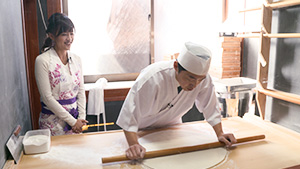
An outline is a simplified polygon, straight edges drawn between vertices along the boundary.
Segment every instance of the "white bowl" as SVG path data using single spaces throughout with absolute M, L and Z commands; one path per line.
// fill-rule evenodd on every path
M 49 151 L 50 147 L 51 140 L 50 137 L 50 130 L 48 129 L 38 129 L 40 130 L 35 130 L 27 131 L 23 139 L 23 143 L 24 149 L 25 154 L 31 154 L 44 153 Z

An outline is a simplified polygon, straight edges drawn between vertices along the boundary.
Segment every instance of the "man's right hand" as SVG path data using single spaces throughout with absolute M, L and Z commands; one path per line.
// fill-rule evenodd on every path
M 132 160 L 141 159 L 144 157 L 146 150 L 144 147 L 139 144 L 133 144 L 135 145 L 131 145 L 126 151 L 126 156 L 130 159 Z

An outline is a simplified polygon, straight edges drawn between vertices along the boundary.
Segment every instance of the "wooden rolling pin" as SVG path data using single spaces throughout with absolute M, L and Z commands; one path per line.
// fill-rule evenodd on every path
M 203 144 L 199 145 L 173 148 L 146 152 L 144 158 L 152 158 L 157 157 L 164 156 L 189 152 L 206 149 L 212 148 L 221 147 L 225 146 L 225 144 L 221 142 L 215 142 L 211 143 Z M 127 158 L 126 155 L 119 155 L 121 156 L 106 157 L 102 158 L 102 163 L 106 163 L 122 161 L 131 160 Z M 237 139 L 237 143 L 241 143 L 251 141 L 262 139 L 266 138 L 265 137 L 265 135 L 255 135 L 257 136 L 253 136 L 241 138 Z

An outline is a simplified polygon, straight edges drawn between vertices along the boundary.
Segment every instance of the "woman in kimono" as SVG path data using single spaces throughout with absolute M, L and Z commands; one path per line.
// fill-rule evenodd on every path
M 52 135 L 59 135 L 79 133 L 82 132 L 82 126 L 88 122 L 85 120 L 86 114 L 86 99 L 85 94 L 81 59 L 76 55 L 69 51 L 74 39 L 74 26 L 71 20 L 65 15 L 61 13 L 55 13 L 49 18 L 46 32 L 48 36 L 42 48 L 42 53 L 36 58 L 35 67 L 35 75 L 37 84 L 41 98 L 42 109 L 39 120 L 39 127 L 42 129 L 50 129 Z
M 229 147 L 237 141 L 232 133 L 224 133 L 222 129 L 221 120 L 221 115 L 212 80 L 208 73 L 211 59 L 211 52 L 205 47 L 190 42 L 186 42 L 184 47 L 177 60 L 157 62 L 148 66 L 142 71 L 129 92 L 126 98 L 117 121 L 117 123 L 124 131 L 129 147 L 126 151 L 127 158 L 136 159 L 143 158 L 146 150 L 143 146 L 139 144 L 137 134 L 138 130 L 157 128 L 177 124 L 182 122 L 181 117 L 191 109 L 194 103 L 199 111 L 203 113 L 206 120 L 213 128 L 220 142 L 224 142 Z

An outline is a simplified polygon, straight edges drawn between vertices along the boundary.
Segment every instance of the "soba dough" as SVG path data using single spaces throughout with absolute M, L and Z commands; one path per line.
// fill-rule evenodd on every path
M 210 149 L 192 152 L 180 154 L 181 155 L 174 155 L 155 158 L 149 159 L 144 160 L 144 164 L 152 168 L 157 169 L 185 169 L 183 168 L 190 169 L 200 169 L 209 168 L 214 166 L 221 162 L 225 159 L 227 152 L 225 148 L 212 148 L 214 149 Z
M 228 151 L 224 148 L 213 148 L 215 149 L 210 149 L 175 155 L 161 157 L 149 159 L 144 159 L 144 164 L 152 168 L 159 169 L 170 169 L 168 168 L 176 169 L 180 169 L 184 168 L 195 169 L 208 168 L 216 165 L 224 160 Z M 140 144 L 144 146 L 147 151 L 159 150 L 178 147 L 189 146 L 203 144 L 207 143 L 216 142 L 217 140 L 216 136 L 212 133 L 203 133 L 194 131 L 178 130 L 165 130 L 149 134 L 139 139 Z

